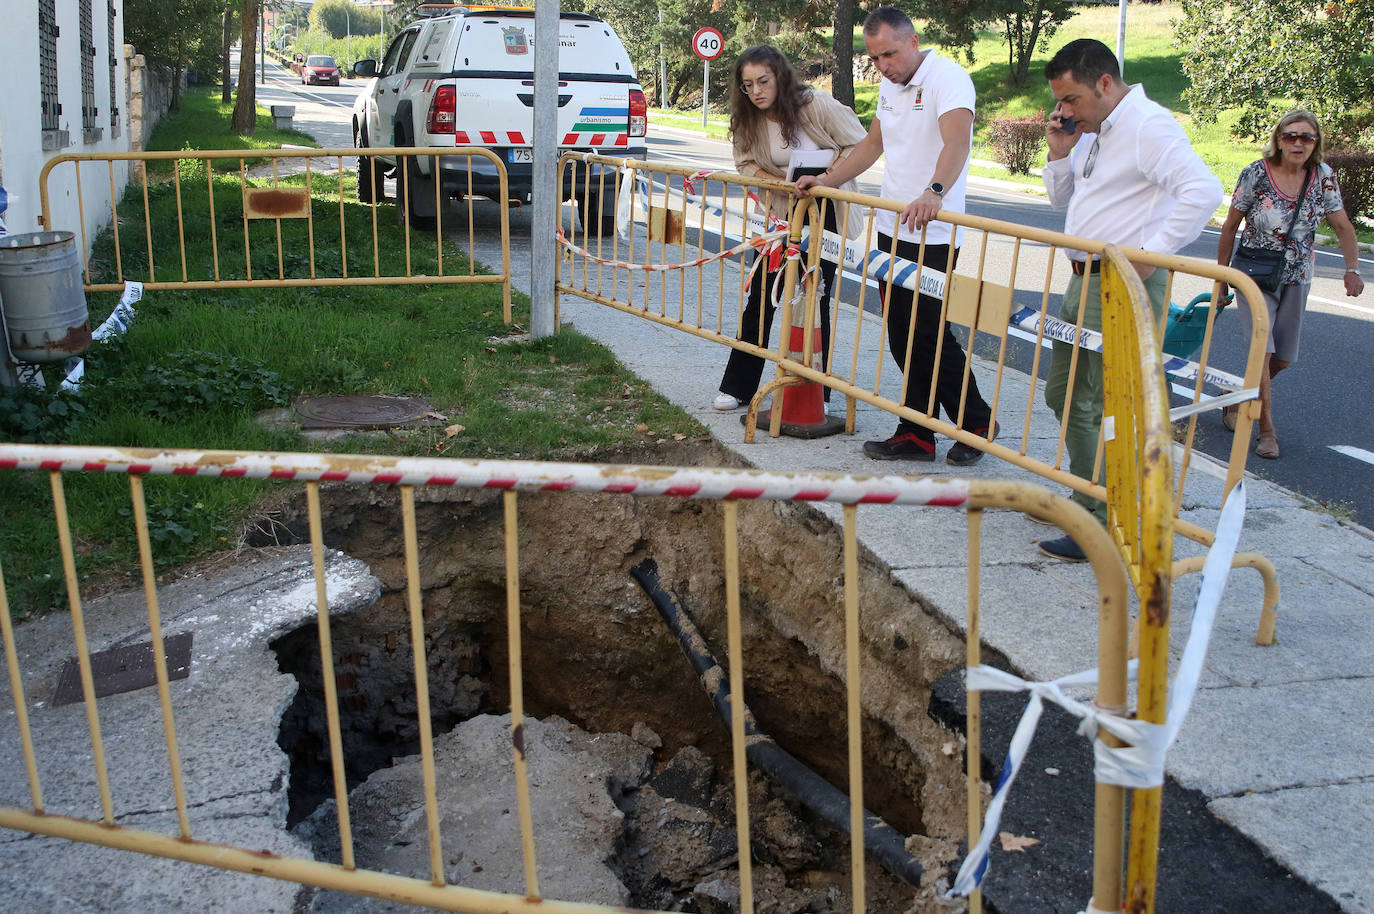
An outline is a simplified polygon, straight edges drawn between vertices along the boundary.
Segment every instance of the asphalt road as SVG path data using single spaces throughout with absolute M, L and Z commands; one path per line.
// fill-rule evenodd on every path
M 1366 526 L 1374 525 L 1374 417 L 1362 410 L 1365 392 L 1374 389 L 1374 292 L 1349 300 L 1342 288 L 1343 259 L 1337 250 L 1321 250 L 1303 329 L 1301 357 L 1274 385 L 1276 420 L 1282 455 L 1277 461 L 1250 458 L 1249 469 Z M 339 128 L 318 141 L 349 146 L 349 113 L 360 84 L 346 82 L 341 87 L 301 86 L 297 77 L 268 63 L 268 86 L 320 106 L 313 122 L 327 120 Z M 1051 208 L 1041 194 L 977 187 L 970 188 L 967 210 L 973 214 L 1041 228 L 1063 229 L 1062 215 Z M 728 144 L 685 131 L 665 129 L 656 124 L 650 128 L 650 157 L 688 166 L 725 169 L 732 168 Z M 1219 319 L 1217 365 L 1239 364 L 1244 355 L 1235 309 L 1226 309 Z M 1200 419 L 1197 447 L 1225 460 L 1230 444 L 1214 412 Z M 1217 232 L 1213 227 L 1182 252 L 1208 261 L 1216 257 Z M 878 194 L 882 161 L 860 179 L 860 190 Z M 1029 343 L 1012 346 L 1011 365 L 1029 366 Z M 1374 257 L 1362 251 L 1361 267 L 1374 285 Z M 519 229 L 512 232 L 513 243 L 525 242 Z

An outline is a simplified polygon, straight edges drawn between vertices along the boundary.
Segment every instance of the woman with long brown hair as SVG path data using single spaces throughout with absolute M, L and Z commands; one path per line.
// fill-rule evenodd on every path
M 743 175 L 785 179 L 792 151 L 822 149 L 834 151 L 836 161 L 846 155 L 867 134 L 853 111 L 825 92 L 811 88 L 801 81 L 783 54 L 771 45 L 748 47 L 736 60 L 732 72 L 730 102 L 730 132 L 736 169 Z M 773 315 L 773 285 L 781 281 L 783 270 L 768 271 L 766 262 L 754 264 L 738 338 L 767 349 Z M 732 351 L 713 407 L 731 411 L 751 399 L 759 386 L 765 362 L 759 356 L 736 349 Z M 822 352 L 828 355 L 830 318 L 827 294 L 821 295 Z M 832 290 L 836 264 L 822 260 L 821 273 L 824 291 Z M 846 237 L 857 238 L 858 207 L 851 207 Z M 825 230 L 837 232 L 834 206 L 826 206 Z M 842 189 L 856 190 L 852 181 Z M 827 400 L 831 389 L 824 389 Z

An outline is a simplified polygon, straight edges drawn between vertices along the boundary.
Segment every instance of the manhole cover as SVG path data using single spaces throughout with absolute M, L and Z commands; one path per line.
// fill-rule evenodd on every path
M 153 649 L 153 642 L 149 641 L 90 654 L 95 694 L 98 698 L 151 686 L 156 683 L 156 670 Z M 190 660 L 193 633 L 188 632 L 164 638 L 168 676 L 170 680 L 186 679 L 189 674 Z M 71 657 L 64 666 L 52 699 L 52 705 L 59 706 L 83 700 L 78 659 Z
M 422 398 L 373 395 L 347 395 L 341 396 L 307 397 L 296 400 L 293 407 L 303 429 L 359 428 L 364 429 L 386 429 L 400 426 L 437 424 L 441 419 L 430 404 Z

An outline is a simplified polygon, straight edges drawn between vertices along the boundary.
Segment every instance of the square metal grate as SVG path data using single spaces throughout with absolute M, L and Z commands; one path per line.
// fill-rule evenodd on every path
M 150 641 L 111 649 L 90 655 L 95 693 L 98 698 L 139 689 L 156 684 L 156 672 L 153 645 Z M 163 638 L 169 680 L 186 679 L 189 673 L 193 633 L 188 632 Z M 65 664 L 52 698 L 52 706 L 58 706 L 79 702 L 83 699 L 78 659 L 72 658 Z

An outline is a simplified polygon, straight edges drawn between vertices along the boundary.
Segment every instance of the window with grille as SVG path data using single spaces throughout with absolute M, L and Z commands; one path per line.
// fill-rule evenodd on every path
M 120 115 L 118 85 L 119 63 L 122 56 L 122 47 L 117 46 L 115 23 L 116 11 L 114 3 L 110 0 L 107 6 L 108 48 L 109 90 L 109 125 L 111 129 L 111 139 L 119 136 Z
M 84 142 L 91 143 L 99 140 L 104 132 L 97 125 L 98 110 L 95 98 L 95 80 L 94 76 L 96 49 L 94 42 L 94 33 L 92 0 L 80 0 L 79 13 L 82 92 L 82 122 Z
M 56 21 L 56 0 L 38 0 L 39 14 L 40 88 L 41 96 L 41 123 L 43 131 L 56 131 L 60 129 L 61 106 L 58 99 L 58 76 L 56 47 L 58 32 Z

